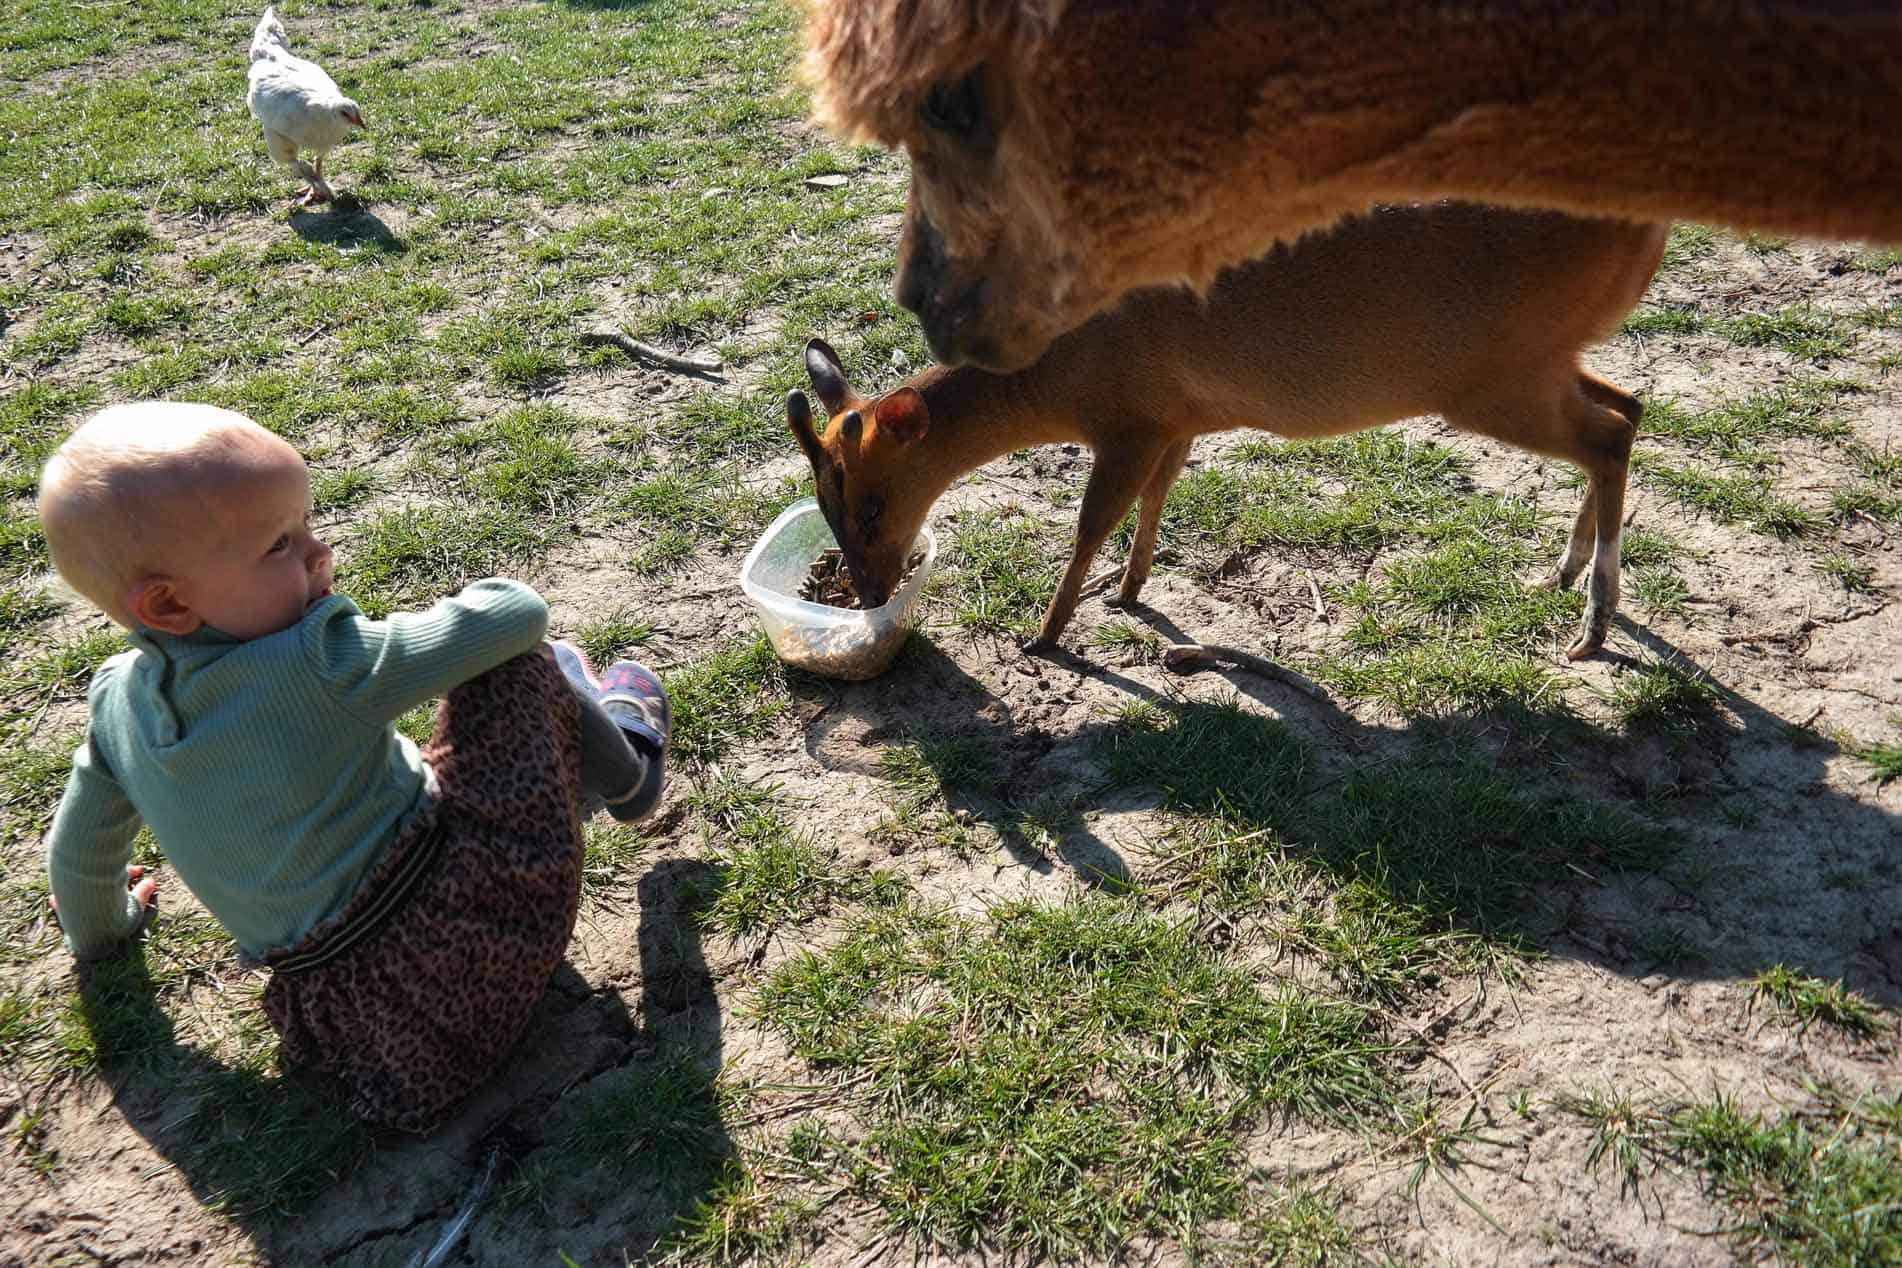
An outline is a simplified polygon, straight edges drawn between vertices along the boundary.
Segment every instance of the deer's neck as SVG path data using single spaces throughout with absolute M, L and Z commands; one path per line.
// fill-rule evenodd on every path
M 1073 404 L 1048 384 L 1039 366 L 1016 374 L 998 375 L 967 367 L 930 369 L 911 382 L 925 400 L 931 427 L 923 446 L 921 478 L 928 474 L 946 487 L 960 476 L 993 459 L 1022 448 L 1052 443 L 1089 441 L 1077 422 Z

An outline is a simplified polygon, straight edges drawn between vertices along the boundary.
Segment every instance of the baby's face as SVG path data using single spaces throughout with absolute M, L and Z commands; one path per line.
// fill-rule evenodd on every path
M 296 625 L 310 606 L 332 592 L 332 549 L 313 534 L 310 526 L 311 502 L 307 469 L 296 453 L 287 447 L 255 464 L 197 517 L 197 527 L 190 532 L 175 579 L 178 596 L 205 622 L 234 637 L 249 641 Z

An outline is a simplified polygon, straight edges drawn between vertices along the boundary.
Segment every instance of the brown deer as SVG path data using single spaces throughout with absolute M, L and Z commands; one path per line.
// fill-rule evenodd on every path
M 897 584 L 911 543 L 935 501 L 957 477 L 1015 448 L 1078 441 L 1095 453 L 1069 565 L 1030 651 L 1051 650 L 1075 611 L 1091 560 L 1134 501 L 1142 503 L 1118 601 L 1133 604 L 1150 571 L 1162 506 L 1198 434 L 1252 426 L 1295 438 L 1338 435 L 1436 411 L 1452 425 L 1579 465 L 1590 481 L 1565 551 L 1547 585 L 1568 586 L 1591 559 L 1584 623 L 1567 654 L 1576 660 L 1600 650 L 1617 603 L 1621 522 L 1629 456 L 1642 408 L 1636 397 L 1580 369 L 1581 350 L 1610 333 L 1639 299 L 1662 258 L 1667 227 L 1455 204 L 1378 209 L 1222 276 L 1203 300 L 1180 290 L 1146 291 L 1059 339 L 1033 367 L 1003 376 L 970 367 L 930 369 L 874 401 L 853 392 L 832 349 L 818 338 L 807 343 L 805 367 L 831 421 L 821 439 L 803 393 L 788 395 L 788 425 L 815 470 L 818 497 L 865 603 L 881 603 Z
M 847 137 L 903 148 L 911 162 L 911 194 L 898 259 L 897 299 L 918 314 L 937 359 L 1011 371 L 1129 289 L 1182 282 L 1205 289 L 1219 270 L 1381 202 L 1449 198 L 1653 222 L 1692 219 L 1789 234 L 1902 241 L 1902 3 L 1877 0 L 1326 0 L 806 0 L 806 73 L 820 120 Z

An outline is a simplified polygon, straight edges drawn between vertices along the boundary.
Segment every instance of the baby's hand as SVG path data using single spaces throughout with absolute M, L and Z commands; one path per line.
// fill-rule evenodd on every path
M 148 915 L 156 905 L 156 892 L 158 884 L 156 878 L 143 878 L 145 870 L 142 865 L 128 865 L 127 874 L 132 894 Z
M 156 907 L 157 878 L 144 878 L 145 868 L 141 865 L 127 865 L 127 878 L 132 894 L 139 904 L 143 913 L 142 925 L 148 923 Z M 49 908 L 57 915 L 58 909 L 57 898 L 49 896 Z

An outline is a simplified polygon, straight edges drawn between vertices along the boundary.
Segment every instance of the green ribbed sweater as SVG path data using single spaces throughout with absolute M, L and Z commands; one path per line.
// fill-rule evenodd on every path
M 334 594 L 311 606 L 297 626 L 243 642 L 208 628 L 182 638 L 143 629 L 130 637 L 134 649 L 105 661 L 91 681 L 90 722 L 47 839 L 49 874 L 68 944 L 81 959 L 110 951 L 136 929 L 141 916 L 128 891 L 124 869 L 141 822 L 150 826 L 174 872 L 250 956 L 291 945 L 343 905 L 410 815 L 429 803 L 429 778 L 417 748 L 391 725 L 405 711 L 536 646 L 546 634 L 547 606 L 533 590 L 513 581 L 490 578 L 424 611 L 371 621 L 347 598 Z

